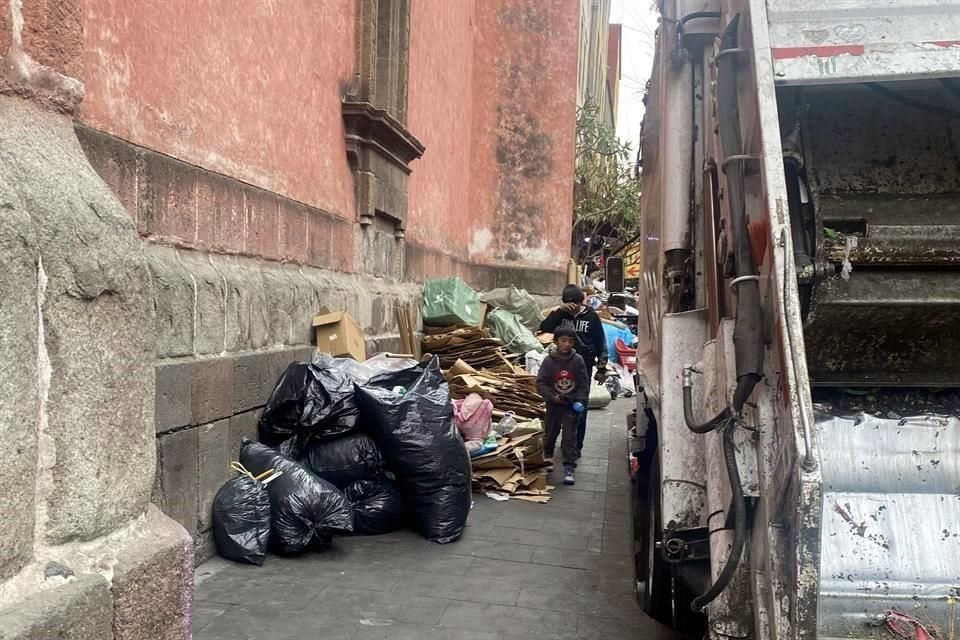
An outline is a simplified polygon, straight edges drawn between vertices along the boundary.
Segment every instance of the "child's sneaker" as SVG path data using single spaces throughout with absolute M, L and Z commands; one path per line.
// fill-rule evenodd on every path
M 574 470 L 571 468 L 567 468 L 564 470 L 563 483 L 566 485 L 574 485 L 575 481 Z

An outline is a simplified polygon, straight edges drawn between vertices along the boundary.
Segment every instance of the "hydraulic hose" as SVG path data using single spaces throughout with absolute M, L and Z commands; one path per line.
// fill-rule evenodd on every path
M 739 414 L 757 383 L 761 379 L 759 375 L 751 373 L 747 373 L 738 378 L 737 386 L 734 392 L 733 401 L 733 413 Z
M 734 416 L 729 407 L 725 408 L 714 417 L 706 422 L 698 423 L 693 413 L 692 392 L 692 369 L 689 367 L 684 367 L 682 375 L 682 396 L 684 417 L 686 425 L 690 431 L 699 434 L 706 434 L 716 429 Z
M 731 418 L 723 434 L 723 449 L 725 462 L 733 497 L 733 503 L 732 508 L 735 522 L 734 531 L 734 538 L 729 555 L 724 566 L 716 580 L 707 592 L 695 598 L 691 604 L 691 609 L 695 612 L 700 612 L 707 605 L 718 597 L 728 586 L 738 566 L 746 542 L 747 528 L 745 499 L 743 495 L 741 480 L 736 460 L 736 450 L 733 438 L 735 423 Z
M 759 287 L 749 234 L 744 183 L 744 155 L 738 101 L 737 59 L 729 51 L 737 48 L 739 13 L 731 21 L 724 32 L 717 62 L 717 109 L 718 129 L 723 155 L 732 161 L 726 163 L 727 195 L 729 204 L 736 276 L 736 322 L 733 335 L 737 377 L 738 381 L 747 378 L 754 386 L 762 375 L 763 353 L 762 315 Z

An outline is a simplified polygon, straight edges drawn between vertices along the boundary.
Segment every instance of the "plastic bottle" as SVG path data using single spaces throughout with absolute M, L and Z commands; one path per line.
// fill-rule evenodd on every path
M 517 428 L 518 424 L 514 418 L 512 412 L 506 412 L 497 424 L 495 428 L 496 432 L 502 436 L 506 436 L 514 432 Z

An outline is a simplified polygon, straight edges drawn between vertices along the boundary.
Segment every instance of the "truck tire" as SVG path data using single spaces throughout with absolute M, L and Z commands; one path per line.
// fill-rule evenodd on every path
M 660 474 L 659 455 L 655 454 L 650 460 L 646 499 L 645 498 L 646 515 L 640 520 L 646 526 L 638 566 L 638 597 L 645 613 L 661 623 L 673 626 L 673 584 L 671 568 L 665 558 L 659 545 L 662 535 L 660 500 Z

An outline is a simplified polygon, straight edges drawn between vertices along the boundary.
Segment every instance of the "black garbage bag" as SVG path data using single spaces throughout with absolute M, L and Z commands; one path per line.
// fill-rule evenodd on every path
M 410 504 L 422 534 L 429 540 L 440 543 L 452 542 L 462 534 L 471 506 L 471 470 L 464 444 L 456 428 L 447 384 L 441 371 L 438 359 L 434 358 L 426 367 L 421 376 L 410 384 L 403 395 L 395 394 L 387 384 L 369 384 L 358 388 L 357 396 L 364 410 L 369 430 L 379 445 L 388 464 L 395 473 L 404 496 Z
M 380 480 L 361 480 L 353 483 L 345 489 L 345 494 L 351 502 L 354 512 L 354 534 L 377 535 L 393 532 L 406 526 L 408 513 L 403 497 L 397 484 L 384 476 Z
M 266 557 L 271 525 L 271 506 L 267 486 L 248 475 L 240 475 L 228 481 L 218 490 L 213 503 L 213 533 L 218 553 L 223 557 L 234 561 L 262 565 Z
M 363 433 L 356 433 L 332 440 L 318 440 L 311 437 L 300 449 L 299 461 L 316 474 L 342 490 L 352 483 L 361 480 L 378 480 L 384 472 L 384 461 L 379 447 L 371 437 Z
M 306 437 L 321 439 L 335 438 L 358 430 L 359 409 L 356 402 L 353 379 L 343 370 L 330 366 L 327 360 L 319 357 L 310 363 L 297 362 L 290 364 L 275 386 L 258 422 L 259 441 L 275 448 L 295 435 Z
M 271 468 L 282 474 L 267 485 L 271 507 L 271 523 L 270 548 L 282 554 L 293 554 L 309 550 L 323 550 L 335 534 L 352 532 L 352 508 L 348 500 L 338 488 L 312 473 L 299 463 L 291 460 L 265 445 L 244 439 L 241 445 L 240 459 L 242 464 L 254 475 L 258 475 Z

